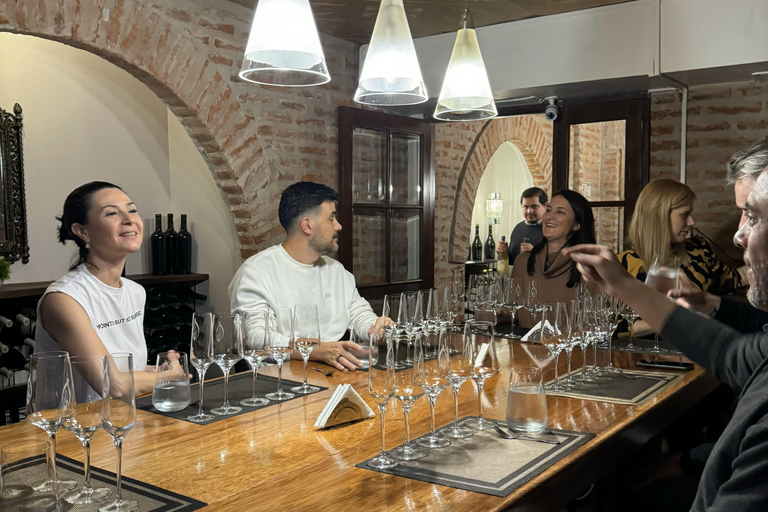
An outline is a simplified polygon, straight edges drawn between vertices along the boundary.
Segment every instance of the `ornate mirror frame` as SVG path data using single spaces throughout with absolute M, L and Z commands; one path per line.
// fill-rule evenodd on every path
M 13 114 L 0 108 L 0 187 L 1 209 L 0 227 L 0 255 L 10 262 L 20 261 L 25 265 L 29 260 L 29 252 L 26 213 L 22 145 L 22 110 L 19 104 L 14 104 Z

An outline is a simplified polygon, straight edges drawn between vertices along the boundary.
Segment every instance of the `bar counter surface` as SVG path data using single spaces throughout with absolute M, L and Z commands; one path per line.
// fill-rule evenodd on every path
M 327 430 L 317 430 L 312 426 L 338 384 L 350 383 L 376 412 L 375 402 L 367 395 L 367 372 L 337 372 L 329 378 L 309 370 L 309 383 L 330 386 L 328 390 L 203 426 L 139 410 L 135 427 L 127 434 L 123 452 L 123 475 L 208 503 L 204 510 L 237 512 L 247 510 L 332 510 L 345 505 L 364 511 L 423 510 L 530 510 L 553 511 L 571 501 L 717 386 L 716 380 L 698 366 L 642 406 L 630 406 L 561 397 L 547 396 L 551 428 L 595 433 L 596 437 L 505 498 L 501 498 L 389 475 L 355 467 L 359 463 L 379 453 L 379 423 L 376 418 Z M 487 418 L 504 420 L 511 348 L 516 364 L 526 364 L 528 357 L 519 344 L 500 340 L 498 347 L 503 370 L 484 385 L 484 413 Z M 92 465 L 111 471 L 115 471 L 115 449 L 109 436 L 102 431 L 93 436 Z M 404 442 L 402 408 L 392 400 L 387 407 L 386 450 Z M 24 438 L 46 439 L 42 429 L 23 423 L 0 428 L 0 445 Z M 411 431 L 414 438 L 429 431 L 429 406 L 424 396 L 412 407 Z M 71 434 L 61 429 L 57 437 L 57 452 L 83 462 L 81 443 Z M 475 383 L 465 383 L 460 392 L 460 416 L 478 414 Z M 453 397 L 449 387 L 437 398 L 437 427 L 450 423 L 453 416 Z M 292 361 L 283 367 L 283 378 L 302 381 L 302 361 Z M 627 369 L 642 355 L 614 354 L 614 363 Z M 205 409 L 216 407 L 222 398 L 206 392 Z M 276 366 L 260 369 L 263 374 L 276 375 Z M 574 368 L 581 361 L 574 353 Z M 325 366 L 312 361 L 309 366 Z

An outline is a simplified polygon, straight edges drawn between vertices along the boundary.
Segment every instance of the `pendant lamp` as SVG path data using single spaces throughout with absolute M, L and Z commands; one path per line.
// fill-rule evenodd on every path
M 242 65 L 239 75 L 242 79 L 256 83 L 280 86 L 309 86 L 323 84 L 329 82 L 330 78 L 316 26 L 308 0 L 259 0 L 257 6 Z
M 487 119 L 497 116 L 497 111 L 480 50 L 475 30 L 469 10 L 465 9 L 462 19 L 462 27 L 458 30 L 455 43 L 435 110 L 434 117 L 439 120 L 450 121 L 465 121 Z
M 356 102 L 369 105 L 387 105 L 392 106 L 417 104 L 427 101 L 427 95 L 411 35 L 402 0 L 382 0 L 379 10 L 356 92 L 354 98 Z

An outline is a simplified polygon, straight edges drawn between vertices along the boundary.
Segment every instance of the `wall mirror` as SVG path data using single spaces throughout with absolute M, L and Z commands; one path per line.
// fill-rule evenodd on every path
M 20 260 L 24 264 L 29 262 L 29 251 L 26 216 L 22 146 L 22 110 L 19 104 L 15 104 L 12 113 L 0 108 L 0 256 L 11 262 Z

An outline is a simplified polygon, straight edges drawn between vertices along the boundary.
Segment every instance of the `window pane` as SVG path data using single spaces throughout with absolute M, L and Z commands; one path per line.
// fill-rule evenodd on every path
M 354 208 L 352 225 L 353 233 L 352 237 L 353 245 L 353 274 L 358 285 L 383 283 L 387 282 L 386 275 L 386 211 L 382 209 Z
M 617 253 L 624 250 L 624 207 L 593 207 L 593 211 L 595 218 L 595 226 L 597 243 L 603 245 L 610 247 Z
M 421 210 L 390 210 L 390 281 L 395 282 L 420 278 L 421 234 Z
M 367 204 L 384 204 L 386 200 L 385 190 L 387 138 L 386 131 L 354 127 L 353 132 L 353 161 L 352 165 L 353 183 L 353 202 Z
M 570 129 L 569 182 L 569 189 L 579 192 L 590 201 L 624 200 L 625 144 L 626 120 L 602 122 L 572 125 Z
M 421 174 L 420 170 L 421 146 L 421 136 L 392 133 L 391 142 L 391 204 L 421 205 Z

